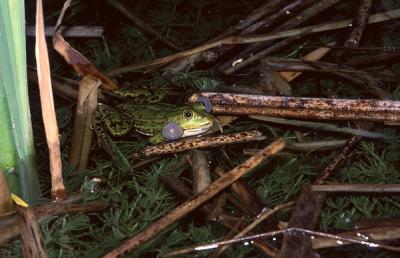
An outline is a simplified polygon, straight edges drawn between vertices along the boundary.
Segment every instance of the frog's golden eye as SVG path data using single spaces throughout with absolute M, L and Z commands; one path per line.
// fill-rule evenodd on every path
M 189 120 L 193 117 L 193 112 L 189 110 L 185 110 L 183 114 L 186 119 Z

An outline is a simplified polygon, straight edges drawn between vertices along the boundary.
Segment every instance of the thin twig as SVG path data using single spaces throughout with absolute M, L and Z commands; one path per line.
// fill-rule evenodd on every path
M 279 50 L 297 40 L 303 35 L 301 34 L 296 36 L 279 41 L 275 43 L 268 47 L 269 42 L 260 42 L 249 46 L 236 55 L 234 60 L 226 62 L 220 66 L 220 70 L 226 74 L 230 74 L 241 68 L 254 62 L 270 54 Z M 313 5 L 307 8 L 301 12 L 291 19 L 288 20 L 282 24 L 277 28 L 273 31 L 279 32 L 285 30 L 293 29 L 299 26 L 316 15 L 338 3 L 341 0 L 320 0 Z M 238 59 L 244 60 L 233 67 L 233 62 Z
M 180 195 L 186 199 L 191 199 L 192 195 L 190 189 L 176 179 L 176 181 L 168 177 L 162 177 L 161 179 L 164 184 L 170 189 L 176 193 Z M 278 251 L 270 245 L 259 240 L 255 240 L 253 244 L 258 250 L 266 255 L 274 258 L 278 257 Z M 231 216 L 225 213 L 221 213 L 216 219 L 216 223 L 217 222 L 230 229 L 234 229 L 237 224 L 238 220 L 235 221 Z M 206 203 L 200 207 L 201 211 L 209 216 L 212 212 L 212 204 Z
M 76 37 L 85 38 L 89 37 L 94 38 L 101 37 L 103 36 L 104 28 L 103 26 L 70 26 L 72 27 L 61 26 L 60 29 L 65 37 Z M 55 27 L 53 26 L 46 26 L 45 29 L 45 35 L 49 37 L 52 37 L 54 33 Z M 26 35 L 29 36 L 35 36 L 35 27 L 33 26 L 27 26 L 26 29 Z
M 40 222 L 50 217 L 68 213 L 80 213 L 95 212 L 104 210 L 108 208 L 109 204 L 102 202 L 88 202 L 90 203 L 78 204 L 72 204 L 56 203 L 48 204 L 40 206 L 33 206 L 32 208 L 38 221 Z M 10 241 L 15 238 L 19 233 L 18 218 L 15 214 L 13 216 L 5 218 L 0 220 L 0 246 Z
M 348 134 L 357 135 L 369 138 L 375 138 L 390 139 L 391 137 L 383 133 L 381 133 L 359 129 L 347 127 L 339 127 L 338 125 L 319 122 L 313 122 L 298 120 L 292 120 L 280 118 L 273 117 L 257 116 L 249 116 L 250 118 L 258 120 L 287 125 L 303 127 L 318 130 L 337 132 Z
M 365 193 L 379 193 L 383 194 L 390 193 L 400 193 L 400 184 L 332 184 L 322 185 L 318 184 L 316 185 L 311 185 L 311 190 L 317 192 L 330 192 L 335 193 L 342 192 Z
M 247 142 L 252 141 L 258 141 L 266 138 L 258 131 L 244 131 L 246 132 L 235 133 L 223 135 L 213 136 L 206 136 L 195 138 L 186 138 L 178 141 L 172 142 L 163 143 L 158 145 L 145 147 L 141 152 L 133 155 L 138 156 L 143 155 L 147 157 L 157 155 L 162 155 L 182 152 L 191 149 L 208 148 L 215 147 L 227 144 L 231 144 Z
M 357 239 L 360 241 L 366 241 L 371 240 L 376 241 L 400 239 L 400 227 L 379 227 L 377 228 L 373 228 L 362 230 L 357 230 L 338 234 L 338 236 L 355 239 Z M 319 237 L 311 239 L 313 249 L 319 249 L 333 247 L 341 247 L 346 245 L 353 244 L 353 242 L 345 241 L 341 241 L 334 238 L 324 237 Z M 374 248 L 374 243 L 370 246 Z
M 361 39 L 362 34 L 365 28 L 368 21 L 369 13 L 373 0 L 361 0 L 361 3 L 359 8 L 355 19 L 354 20 L 351 32 L 348 36 L 344 45 L 349 47 L 353 47 L 358 46 Z
M 128 18 L 142 31 L 158 39 L 171 48 L 179 51 L 183 49 L 177 46 L 177 45 L 166 38 L 157 31 L 150 26 L 148 25 L 142 20 L 138 17 L 134 15 L 125 7 L 118 1 L 114 0 L 106 0 L 106 2 L 116 9 Z
M 294 204 L 294 202 L 289 202 L 287 203 L 278 205 L 271 209 L 258 215 L 255 220 L 233 237 L 232 239 L 238 239 L 246 235 L 257 226 L 272 215 L 278 211 L 284 209 L 288 208 Z M 170 253 L 165 255 L 165 257 L 169 257 L 177 254 L 172 252 Z M 225 247 L 222 247 L 220 252 L 223 252 L 227 247 L 228 246 L 223 246 Z
M 379 248 L 396 252 L 400 252 L 400 247 L 393 246 L 381 244 L 376 242 L 358 238 L 337 235 L 321 232 L 315 231 L 299 228 L 287 228 L 287 229 L 268 232 L 240 238 L 213 242 L 209 244 L 197 245 L 176 250 L 175 253 L 184 254 L 196 251 L 202 251 L 215 249 L 224 246 L 242 242 L 249 243 L 257 239 L 278 236 L 286 233 L 290 233 L 295 232 L 309 235 L 313 237 L 319 236 L 322 237 L 330 238 L 336 241 L 345 241 L 350 243 L 364 245 L 370 247 Z
M 123 73 L 131 72 L 138 69 L 152 67 L 150 66 L 164 65 L 177 59 L 200 53 L 209 49 L 223 45 L 230 44 L 243 44 L 266 41 L 283 38 L 294 37 L 301 35 L 306 35 L 326 31 L 340 29 L 348 27 L 352 23 L 350 19 L 342 21 L 324 24 L 315 25 L 296 29 L 273 33 L 261 36 L 247 37 L 239 37 L 233 36 L 217 41 L 205 44 L 195 48 L 187 50 L 161 58 L 127 66 L 115 69 L 107 73 L 108 76 L 113 77 Z M 377 23 L 400 17 L 400 9 L 396 9 L 391 11 L 379 13 L 370 16 L 368 21 L 370 24 Z
M 336 155 L 328 164 L 323 171 L 320 172 L 318 176 L 315 180 L 316 183 L 321 184 L 333 173 L 333 171 L 337 170 L 338 166 L 344 162 L 347 158 L 348 155 L 352 149 L 362 138 L 361 136 L 353 136 L 347 141 L 346 145 L 341 151 L 341 152 Z
M 118 257 L 127 253 L 135 249 L 152 238 L 173 223 L 183 217 L 230 185 L 265 160 L 273 155 L 274 155 L 284 148 L 285 144 L 284 139 L 278 139 L 257 154 L 251 157 L 243 163 L 233 169 L 224 176 L 215 181 L 200 193 L 177 207 L 172 211 L 163 217 L 159 219 L 142 231 L 130 239 L 125 242 L 120 246 L 105 255 L 104 258 Z

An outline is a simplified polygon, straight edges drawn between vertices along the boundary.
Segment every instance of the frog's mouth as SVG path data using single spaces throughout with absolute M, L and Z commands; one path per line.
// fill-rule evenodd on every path
M 194 136 L 205 133 L 206 132 L 210 131 L 214 126 L 214 124 L 213 123 L 209 123 L 200 127 L 187 129 L 183 129 L 183 133 L 182 137 L 187 137 Z

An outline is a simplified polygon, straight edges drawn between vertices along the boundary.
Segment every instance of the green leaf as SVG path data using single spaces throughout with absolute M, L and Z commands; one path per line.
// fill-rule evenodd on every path
M 0 161 L 0 167 L 9 172 L 13 170 L 13 173 L 6 173 L 6 177 L 11 191 L 19 195 L 25 200 L 31 203 L 37 202 L 40 197 L 39 186 L 34 159 L 35 158 L 33 138 L 30 116 L 26 68 L 25 23 L 25 18 L 24 1 L 20 0 L 15 0 L 3 1 L 0 1 L 0 57 L 2 64 L 0 71 L 0 118 L 4 121 L 0 127 L 0 147 L 3 157 Z

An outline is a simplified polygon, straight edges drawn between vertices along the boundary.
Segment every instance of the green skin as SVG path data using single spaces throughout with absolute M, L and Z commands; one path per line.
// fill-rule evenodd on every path
M 162 135 L 162 131 L 166 123 L 171 122 L 177 123 L 183 130 L 183 137 L 194 136 L 217 130 L 217 124 L 216 119 L 210 114 L 206 112 L 202 103 L 197 103 L 192 105 L 176 106 L 165 104 L 140 104 L 125 103 L 117 105 L 115 108 L 105 105 L 99 105 L 97 112 L 95 112 L 93 122 L 95 130 L 98 136 L 102 134 L 101 130 L 97 129 L 103 125 L 112 136 L 124 136 L 134 128 L 138 132 L 145 135 L 152 136 L 149 140 L 152 144 L 156 144 L 165 141 Z

